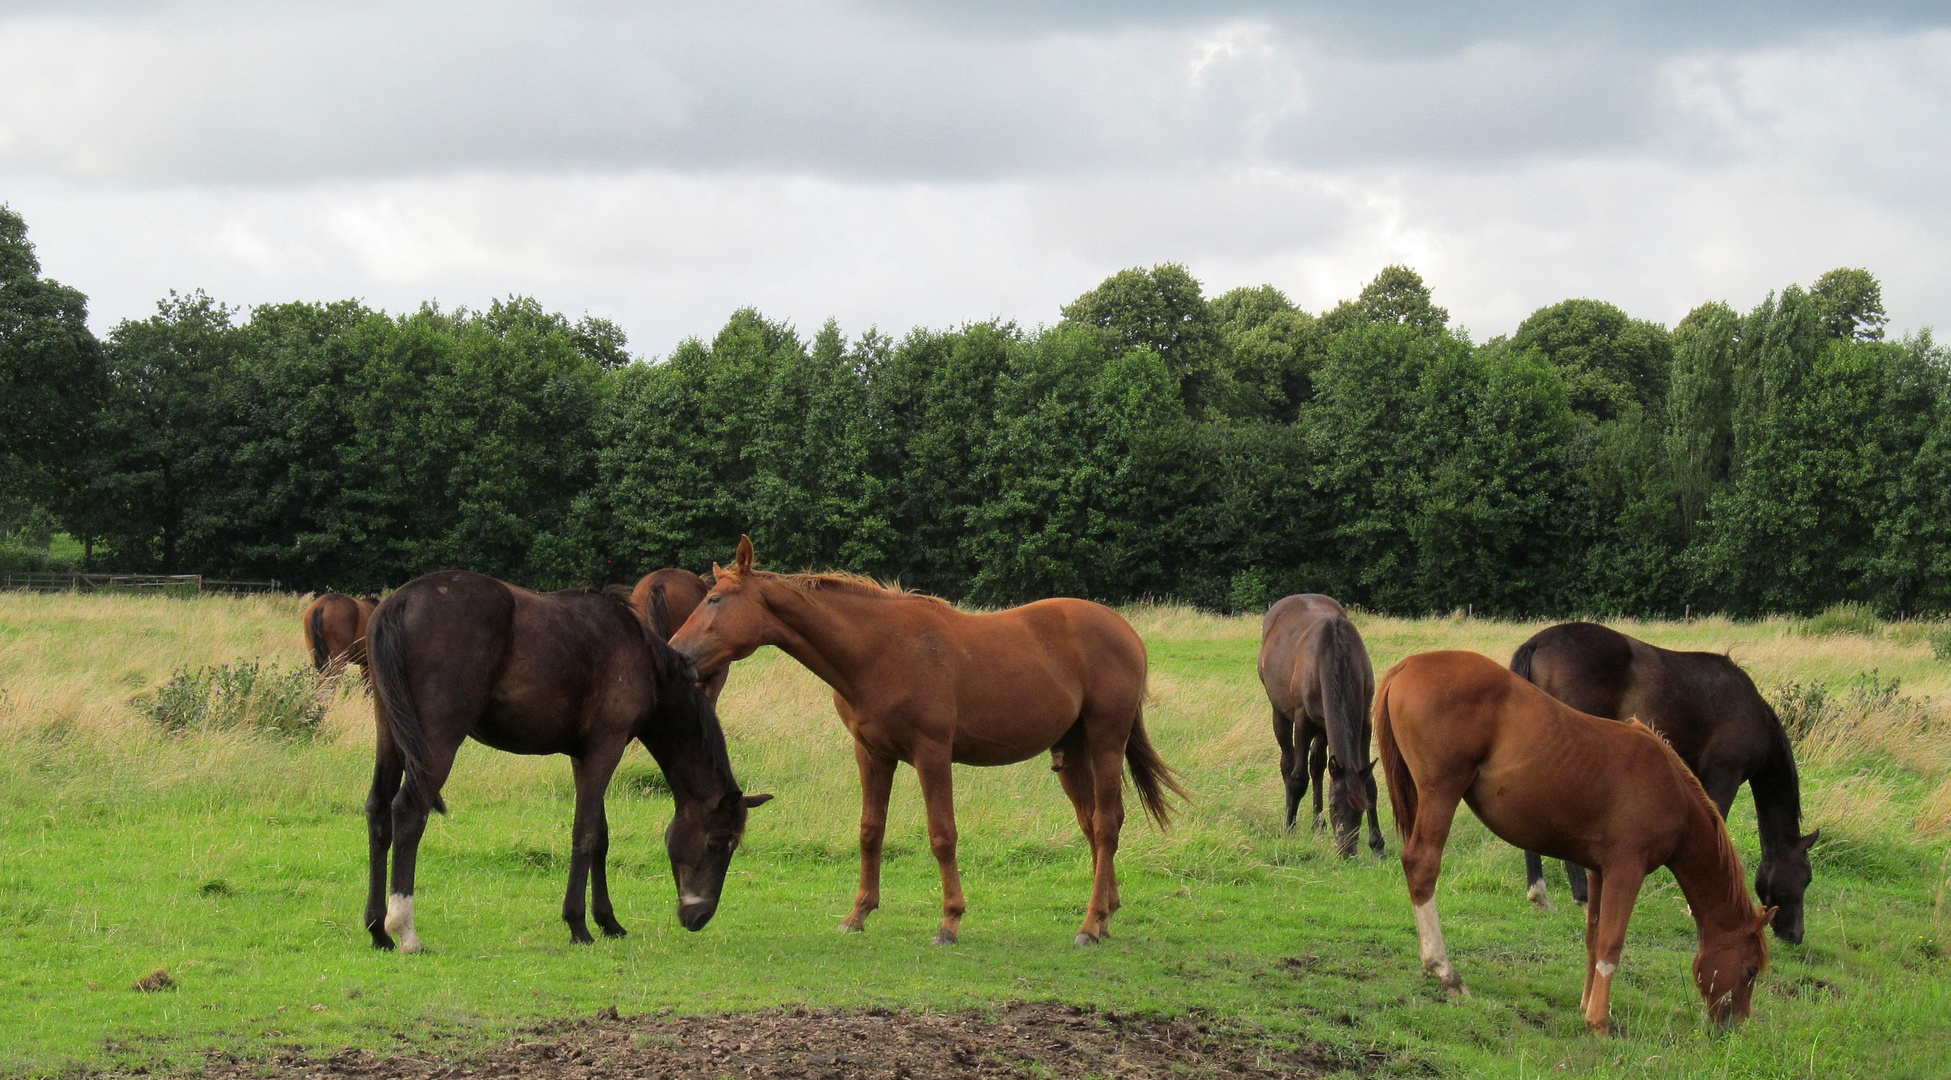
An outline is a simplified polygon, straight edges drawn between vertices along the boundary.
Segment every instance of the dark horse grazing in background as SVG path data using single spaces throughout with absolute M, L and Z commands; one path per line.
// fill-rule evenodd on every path
M 316 671 L 323 675 L 338 675 L 350 663 L 358 664 L 364 669 L 367 664 L 367 632 L 370 618 L 379 604 L 376 597 L 355 597 L 335 592 L 329 592 L 313 600 L 301 618 L 306 644 Z
M 1273 710 L 1274 733 L 1281 752 L 1281 772 L 1286 790 L 1286 828 L 1292 829 L 1311 774 L 1315 787 L 1313 805 L 1315 827 L 1321 825 L 1323 769 L 1331 776 L 1329 807 L 1338 852 L 1346 857 L 1354 855 L 1363 810 L 1367 811 L 1371 847 L 1379 856 L 1385 850 L 1376 813 L 1377 791 L 1369 751 L 1371 728 L 1369 709 L 1374 689 L 1372 666 L 1360 636 L 1339 603 L 1323 594 L 1301 594 L 1284 598 L 1271 606 L 1264 618 L 1258 673 Z
M 994 613 L 966 614 L 941 601 L 842 575 L 784 575 L 753 570 L 753 545 L 742 537 L 733 567 L 720 571 L 707 601 L 680 630 L 672 644 L 707 677 L 770 643 L 792 656 L 833 688 L 837 712 L 853 737 L 863 788 L 860 888 L 841 930 L 858 931 L 879 903 L 879 871 L 890 789 L 898 762 L 909 762 L 918 774 L 944 894 L 943 919 L 935 944 L 955 943 L 966 907 L 957 865 L 951 764 L 990 766 L 1015 763 L 1048 751 L 1093 854 L 1094 886 L 1077 944 L 1096 943 L 1119 905 L 1114 860 L 1124 816 L 1122 779 L 1127 765 L 1147 811 L 1163 826 L 1168 813 L 1165 790 L 1184 794 L 1147 739 L 1141 718 L 1147 677 L 1146 647 L 1129 624 L 1108 608 L 1079 599 L 1052 599 Z
M 1813 875 L 1808 854 L 1820 831 L 1801 835 L 1798 775 L 1790 744 L 1778 718 L 1746 673 L 1724 654 L 1664 650 L 1592 622 L 1570 622 L 1544 629 L 1517 649 L 1510 670 L 1576 710 L 1617 721 L 1635 717 L 1661 734 L 1695 774 L 1724 819 L 1742 782 L 1749 782 L 1756 809 L 1761 855 L 1754 886 L 1761 903 L 1775 908 L 1773 931 L 1784 940 L 1798 944 L 1804 937 L 1804 895 Z M 1527 851 L 1529 895 L 1542 906 L 1548 906 L 1539 855 Z M 1582 868 L 1566 864 L 1574 898 L 1584 904 L 1588 896 Z
M 607 936 L 624 936 L 610 903 L 606 877 L 608 836 L 603 799 L 611 774 L 631 739 L 641 740 L 663 770 L 677 805 L 665 839 L 680 898 L 679 919 L 688 930 L 701 930 L 715 911 L 731 856 L 743 834 L 748 809 L 771 796 L 744 796 L 734 779 L 718 718 L 685 664 L 619 597 L 581 590 L 541 594 L 474 573 L 455 571 L 417 577 L 387 598 L 373 620 L 370 651 L 378 732 L 374 778 L 367 804 L 371 866 L 365 922 L 375 947 L 419 951 L 412 910 L 417 850 L 430 811 L 446 809 L 439 795 L 460 745 L 470 736 L 490 747 L 521 754 L 569 754 L 577 790 L 571 862 L 563 915 L 577 943 L 592 942 L 585 918 L 585 882 L 591 886 L 595 919 Z M 388 850 L 393 854 L 391 892 L 385 887 Z
M 1696 984 L 1711 1017 L 1724 1030 L 1749 1014 L 1753 985 L 1769 959 L 1765 925 L 1772 912 L 1756 910 L 1746 890 L 1743 869 L 1724 822 L 1700 784 L 1668 744 L 1643 725 L 1618 723 L 1578 713 L 1480 654 L 1449 651 L 1411 655 L 1384 675 L 1377 695 L 1374 723 L 1397 827 L 1403 838 L 1402 859 L 1426 969 L 1459 994 L 1464 985 L 1447 957 L 1434 897 L 1443 851 L 1460 800 L 1495 834 L 1511 844 L 1591 867 L 1594 890 L 1587 912 L 1585 990 L 1580 1004 L 1589 1028 L 1600 1035 L 1609 1031 L 1609 997 L 1634 903 L 1646 876 L 1661 865 L 1670 868 L 1697 923 L 1699 947 L 1693 966 Z
M 709 593 L 712 584 L 702 576 L 683 568 L 663 568 L 645 575 L 632 590 L 629 601 L 641 616 L 667 643 Z M 710 701 L 715 705 L 723 689 L 729 672 L 728 668 L 712 674 L 702 685 Z

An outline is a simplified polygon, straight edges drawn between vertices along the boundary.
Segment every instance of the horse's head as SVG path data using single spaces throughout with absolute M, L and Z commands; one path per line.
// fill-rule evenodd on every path
M 1759 902 L 1775 909 L 1773 926 L 1778 938 L 1798 945 L 1804 937 L 1804 895 L 1813 875 L 1808 852 L 1819 837 L 1818 829 L 1779 851 L 1765 853 L 1755 877 L 1755 891 Z
M 732 856 L 742 838 L 749 809 L 772 799 L 771 794 L 747 795 L 736 789 L 712 798 L 678 798 L 676 811 L 666 831 L 666 844 L 679 895 L 679 920 L 686 930 L 701 931 L 715 913 Z
M 1373 787 L 1374 759 L 1354 770 L 1348 769 L 1331 753 L 1327 761 L 1329 817 L 1333 827 L 1337 853 L 1344 857 L 1353 857 L 1356 852 L 1362 815 L 1372 804 L 1369 793 Z
M 691 663 L 702 680 L 708 680 L 733 662 L 744 658 L 769 641 L 774 621 L 752 576 L 753 548 L 749 537 L 742 536 L 731 568 L 713 567 L 716 583 L 671 640 L 669 644 Z
M 1767 968 L 1769 956 L 1766 934 L 1768 922 L 1775 913 L 1775 908 L 1766 908 L 1752 921 L 1734 932 L 1715 935 L 1711 940 L 1704 936 L 1694 963 L 1695 980 L 1710 1016 L 1720 1031 L 1726 1032 L 1750 1015 L 1752 992 L 1759 974 Z

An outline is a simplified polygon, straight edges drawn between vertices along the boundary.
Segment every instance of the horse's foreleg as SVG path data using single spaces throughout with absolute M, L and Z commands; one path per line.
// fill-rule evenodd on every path
M 1591 989 L 1587 996 L 1584 1012 L 1588 1028 L 1598 1035 L 1609 1034 L 1609 1000 L 1610 988 L 1620 962 L 1628 923 L 1645 873 L 1616 869 L 1599 875 L 1600 889 L 1593 893 L 1592 906 L 1601 910 L 1591 924 L 1596 932 L 1592 940 Z
M 1587 872 L 1583 866 L 1567 861 L 1564 865 L 1568 881 L 1568 887 L 1574 901 L 1582 906 L 1588 905 L 1592 895 L 1587 879 Z
M 1594 966 L 1597 960 L 1598 925 L 1602 907 L 1603 871 L 1593 873 L 1592 877 L 1600 887 L 1599 891 L 1585 907 L 1586 927 L 1587 962 L 1585 968 L 1585 977 L 1580 1002 L 1581 1014 L 1585 1010 L 1591 996 L 1594 974 Z
M 967 907 L 961 884 L 956 858 L 957 838 L 953 800 L 952 764 L 948 749 L 927 749 L 916 752 L 915 764 L 926 809 L 931 847 L 940 871 L 943 891 L 943 921 L 933 943 L 939 945 L 957 943 L 961 919 Z
M 894 773 L 898 762 L 893 759 L 879 757 L 857 741 L 855 750 L 862 786 L 862 813 L 860 827 L 861 862 L 859 887 L 853 909 L 840 925 L 841 931 L 858 932 L 863 930 L 866 917 L 879 906 L 879 881 L 887 813 Z
M 393 819 L 392 802 L 400 787 L 403 768 L 399 753 L 390 733 L 381 723 L 376 746 L 374 775 L 365 807 L 369 838 L 369 889 L 363 920 L 376 948 L 390 950 L 396 945 L 384 926 L 387 913 L 387 861 L 393 842 Z
M 1537 908 L 1550 913 L 1556 909 L 1549 898 L 1547 886 L 1544 879 L 1542 856 L 1537 852 L 1526 850 L 1524 853 L 1527 897 Z
M 1124 746 L 1100 748 L 1092 754 L 1094 879 L 1091 899 L 1084 922 L 1075 940 L 1076 944 L 1094 944 L 1107 935 L 1109 920 L 1120 905 L 1115 866 L 1115 860 L 1124 819 L 1123 790 Z
M 1325 788 L 1324 779 L 1328 753 L 1325 729 L 1313 729 L 1307 734 L 1308 754 L 1308 767 L 1312 780 L 1312 828 L 1318 832 L 1323 826 L 1323 800 Z M 1308 729 L 1304 723 L 1297 722 L 1297 732 Z
M 584 896 L 586 880 L 593 895 L 595 918 L 607 937 L 621 937 L 626 933 L 615 919 L 607 888 L 606 864 L 608 841 L 604 798 L 608 783 L 621 754 L 621 748 L 605 746 L 590 749 L 583 757 L 572 759 L 576 796 L 569 878 L 562 913 L 576 943 L 587 944 L 593 941 L 585 920 Z
M 1280 771 L 1285 791 L 1285 828 L 1290 831 L 1294 828 L 1300 804 L 1307 788 L 1307 774 L 1303 767 L 1305 756 L 1304 749 L 1298 752 L 1295 746 L 1294 723 L 1275 710 L 1273 714 L 1273 728 L 1280 755 Z M 1085 825 L 1087 837 L 1091 827 Z
M 1419 936 L 1422 963 L 1426 972 L 1439 978 L 1445 990 L 1467 996 L 1467 990 L 1448 957 L 1434 896 L 1444 849 L 1461 793 L 1424 789 L 1413 826 L 1404 842 L 1401 857 Z
M 1385 855 L 1385 844 L 1379 825 L 1378 810 L 1379 804 L 1377 784 L 1372 771 L 1366 777 L 1365 783 L 1369 804 L 1367 816 L 1371 848 L 1378 857 Z

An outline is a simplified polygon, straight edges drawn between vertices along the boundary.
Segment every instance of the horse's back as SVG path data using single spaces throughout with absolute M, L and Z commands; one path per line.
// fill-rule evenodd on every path
M 1259 676 L 1273 706 L 1287 716 L 1301 710 L 1320 715 L 1320 681 L 1324 668 L 1337 661 L 1347 664 L 1365 698 L 1373 694 L 1375 675 L 1363 642 L 1339 602 L 1322 594 L 1295 594 L 1274 603 L 1263 618 L 1262 642 L 1258 665 Z
M 701 575 L 683 568 L 670 567 L 653 571 L 640 579 L 630 594 L 630 603 L 640 617 L 668 641 L 684 623 L 709 592 L 710 586 Z

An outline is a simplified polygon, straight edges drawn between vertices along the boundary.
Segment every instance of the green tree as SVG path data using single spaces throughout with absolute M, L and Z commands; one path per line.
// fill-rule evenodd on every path
M 1537 310 L 1518 327 L 1508 344 L 1514 350 L 1534 349 L 1561 370 L 1574 409 L 1601 421 L 1616 419 L 1634 405 L 1654 411 L 1664 399 L 1672 360 L 1672 343 L 1663 326 L 1631 318 L 1615 305 L 1587 299 L 1571 299 Z
M 1358 323 L 1376 323 L 1406 325 L 1426 333 L 1439 333 L 1448 325 L 1448 311 L 1433 304 L 1432 293 L 1420 275 L 1408 267 L 1398 264 L 1385 267 L 1361 292 L 1355 300 L 1342 302 L 1321 317 L 1329 333 L 1339 333 Z
M 1270 285 L 1255 288 L 1239 287 L 1213 300 L 1211 307 L 1220 338 L 1220 383 L 1228 390 L 1219 411 L 1237 419 L 1268 419 L 1291 424 L 1312 394 L 1312 375 L 1325 357 L 1326 333 L 1320 321 L 1295 307 L 1281 291 Z
M 1880 284 L 1868 270 L 1857 268 L 1839 268 L 1824 273 L 1810 288 L 1809 295 L 1825 331 L 1832 337 L 1862 341 L 1882 340 L 1888 319 L 1882 302 Z
M 22 216 L 0 203 L 0 518 L 9 517 L 8 503 L 22 516 L 33 506 L 56 503 L 80 479 L 73 470 L 84 454 L 105 389 L 102 350 L 86 324 L 86 296 L 43 275 Z
M 1102 328 L 1110 333 L 1114 352 L 1148 347 L 1159 358 L 1178 383 L 1180 396 L 1193 415 L 1202 415 L 1217 407 L 1226 395 L 1218 367 L 1219 339 L 1211 309 L 1204 298 L 1200 284 L 1180 264 L 1167 263 L 1148 270 L 1134 268 L 1120 271 L 1061 309 L 1067 323 Z

